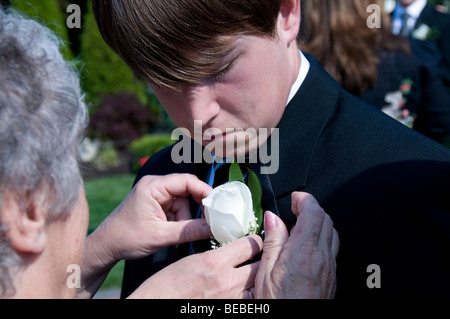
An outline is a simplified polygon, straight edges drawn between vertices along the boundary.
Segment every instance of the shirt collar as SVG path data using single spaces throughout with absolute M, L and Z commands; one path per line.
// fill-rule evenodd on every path
M 416 19 L 418 18 L 423 10 L 427 4 L 427 0 L 417 0 L 412 3 L 412 4 L 405 8 L 398 3 L 394 13 L 394 18 L 401 18 L 404 13 L 406 12 L 410 16 Z
M 310 63 L 308 60 L 301 51 L 299 51 L 300 59 L 300 66 L 297 79 L 296 80 L 292 86 L 291 89 L 286 105 L 290 104 L 289 103 L 293 98 L 301 86 L 305 79 L 309 71 L 310 67 Z
M 406 8 L 406 11 L 411 17 L 418 18 L 425 7 L 427 3 L 427 0 L 416 0 L 410 5 Z
M 268 149 L 266 154 L 275 154 L 271 151 L 275 151 L 279 154 L 278 163 L 280 163 L 278 172 L 269 176 L 276 197 L 298 189 L 304 185 L 305 187 L 312 156 L 318 139 L 329 120 L 335 110 L 337 101 L 340 93 L 340 87 L 322 67 L 315 57 L 310 54 L 306 54 L 302 59 L 309 60 L 310 66 L 307 76 L 290 103 L 286 108 L 285 112 L 278 126 L 279 132 L 278 148 L 274 150 L 271 149 L 272 141 L 267 143 Z M 270 159 L 263 159 L 264 163 L 268 163 Z

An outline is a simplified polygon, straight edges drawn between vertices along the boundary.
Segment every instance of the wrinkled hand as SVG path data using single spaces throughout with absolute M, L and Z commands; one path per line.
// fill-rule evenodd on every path
M 217 249 L 186 257 L 166 267 L 145 281 L 129 298 L 180 298 L 184 299 L 203 298 L 223 298 L 227 299 L 244 298 L 249 298 L 248 289 L 254 285 L 259 262 L 237 267 L 252 258 L 261 251 L 263 245 L 262 240 L 259 236 L 253 235 L 248 237 L 244 237 Z
M 255 298 L 333 298 L 336 290 L 336 259 L 339 248 L 339 239 L 331 219 L 324 211 L 312 195 L 305 193 L 294 192 L 292 196 L 292 211 L 297 217 L 297 221 L 289 236 L 287 229 L 279 217 L 269 212 L 265 213 L 265 237 L 263 254 L 255 283 Z
M 130 260 L 144 257 L 152 254 L 163 247 L 208 238 L 212 235 L 209 227 L 204 219 L 192 219 L 188 200 L 185 196 L 191 195 L 195 201 L 199 203 L 208 195 L 212 188 L 193 175 L 183 174 L 173 174 L 165 176 L 145 176 L 139 181 L 125 199 L 104 222 L 100 227 L 105 227 L 102 233 L 107 233 L 109 248 L 116 260 L 126 259 Z

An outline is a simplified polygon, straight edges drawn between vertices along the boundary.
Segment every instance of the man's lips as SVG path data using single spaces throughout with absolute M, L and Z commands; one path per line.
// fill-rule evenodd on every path
M 222 139 L 225 140 L 227 135 L 227 133 L 223 133 L 221 134 L 216 134 L 208 137 L 204 136 L 204 140 L 206 140 L 213 141 Z
M 228 132 L 222 132 L 222 130 L 218 129 L 217 130 L 213 129 L 207 129 L 209 130 L 205 130 L 203 133 L 202 139 L 205 141 L 213 141 L 223 139 L 225 139 L 228 134 Z

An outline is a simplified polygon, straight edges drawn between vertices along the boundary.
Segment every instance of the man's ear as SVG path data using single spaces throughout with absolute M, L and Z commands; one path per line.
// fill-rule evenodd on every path
M 300 11 L 300 0 L 283 0 L 281 4 L 278 20 L 278 34 L 283 37 L 288 44 L 292 44 L 292 41 L 296 41 L 299 31 L 301 18 Z
M 26 198 L 20 198 L 15 194 L 7 191 L 2 194 L 2 204 L 0 217 L 2 225 L 5 225 L 8 238 L 13 249 L 19 254 L 39 254 L 43 252 L 47 244 L 47 235 L 45 231 L 46 218 L 46 214 L 41 205 L 36 205 L 35 201 L 30 198 L 33 196 L 26 196 Z M 22 200 L 24 204 L 20 205 L 18 200 Z

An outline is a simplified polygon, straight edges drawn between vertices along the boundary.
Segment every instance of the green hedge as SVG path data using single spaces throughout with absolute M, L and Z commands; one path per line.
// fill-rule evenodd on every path
M 146 135 L 134 141 L 130 144 L 129 149 L 138 157 L 150 156 L 152 155 L 161 149 L 167 146 L 174 144 L 176 141 L 172 140 L 170 134 L 152 134 L 150 135 Z
M 81 58 L 83 65 L 81 73 L 83 89 L 86 94 L 87 101 L 92 102 L 96 105 L 99 103 L 103 94 L 116 93 L 121 91 L 134 93 L 142 103 L 147 104 L 147 98 L 145 92 L 145 85 L 135 80 L 134 76 L 129 68 L 121 59 L 104 41 L 99 31 L 92 11 L 92 7 L 88 4 L 88 9 L 84 18 L 83 31 L 81 37 Z
M 34 19 L 40 23 L 45 25 L 54 32 L 64 41 L 64 45 L 62 46 L 61 51 L 65 59 L 70 60 L 75 59 L 71 50 L 65 16 L 60 7 L 58 0 L 11 0 L 11 7 L 16 10 Z

